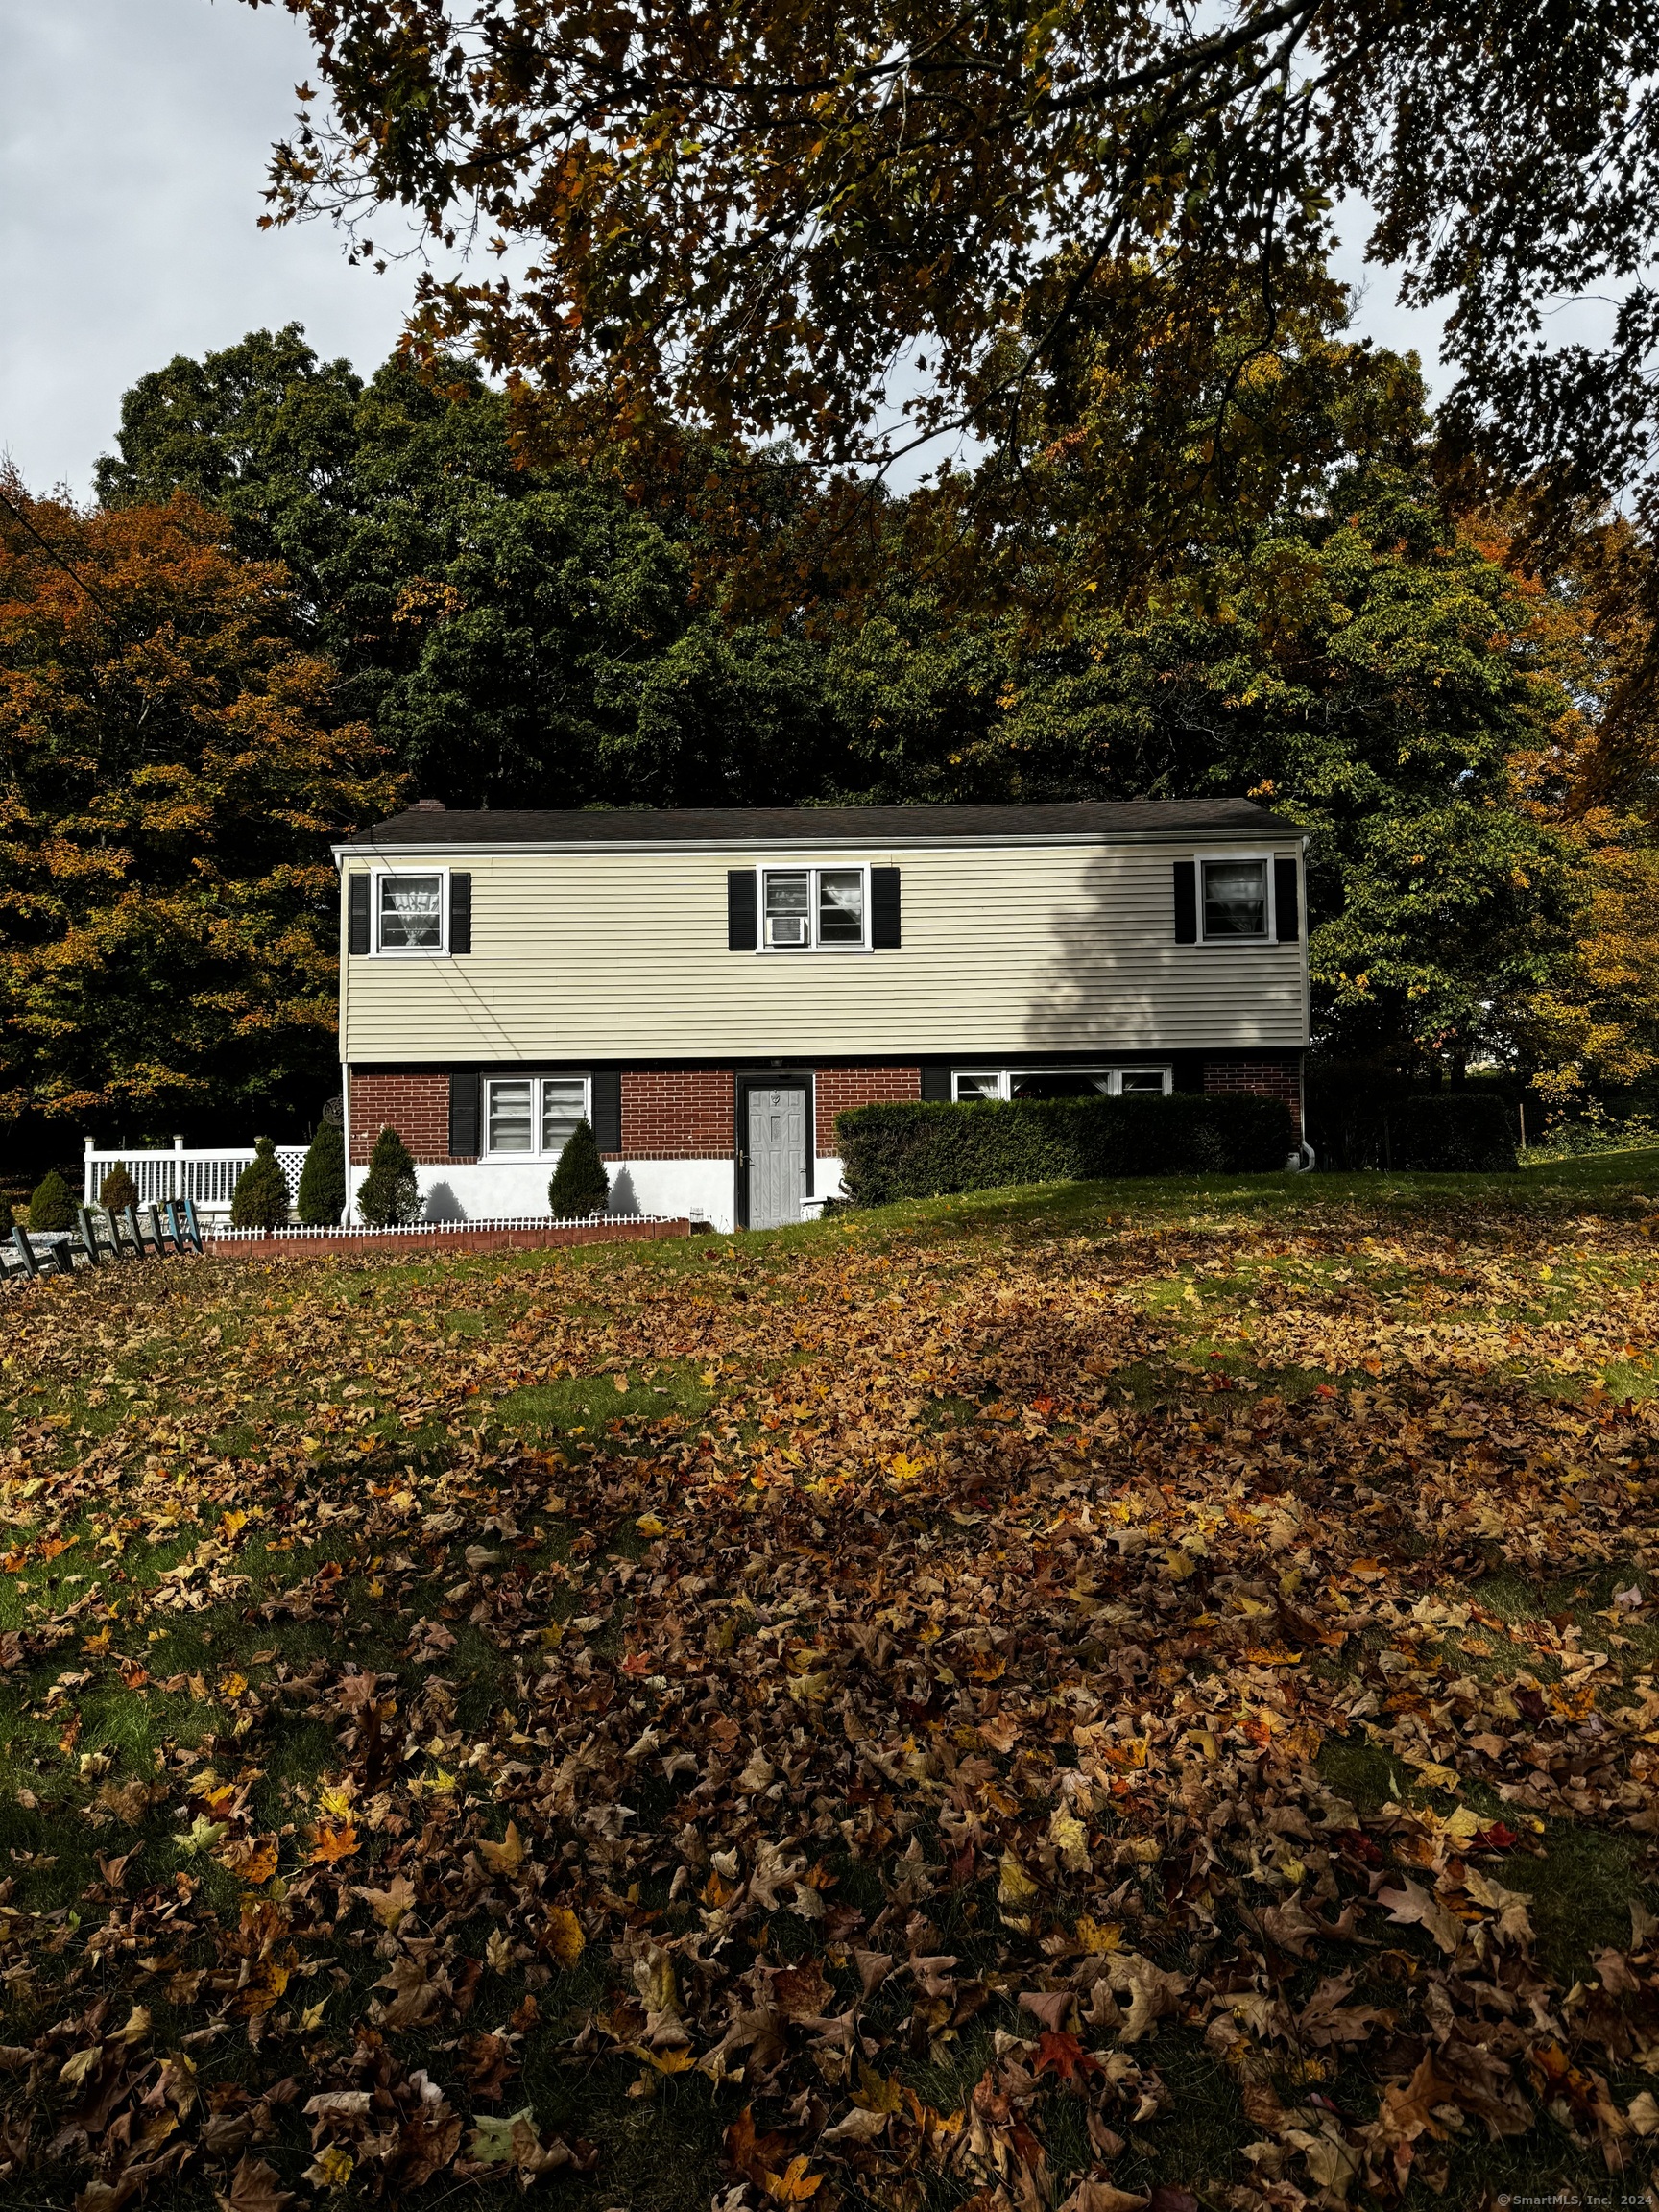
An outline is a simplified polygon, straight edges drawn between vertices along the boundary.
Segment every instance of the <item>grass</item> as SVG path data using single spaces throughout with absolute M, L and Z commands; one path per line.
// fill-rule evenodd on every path
M 796 2156 L 816 2206 L 946 2207 L 1004 2184 L 1053 2205 L 1087 2172 L 1241 2206 L 1268 2089 L 1287 2112 L 1323 2081 L 1357 2156 L 1411 2064 L 1431 1987 L 1484 2035 L 1474 1960 L 1450 1983 L 1424 1929 L 1367 1917 L 1363 1942 L 1275 1951 L 1258 1915 L 1320 1887 L 1303 1840 L 1312 1773 L 1399 1880 L 1437 1881 L 1477 1927 L 1447 1822 L 1515 1836 L 1469 1861 L 1529 1901 L 1530 1937 L 1486 1952 L 1623 2112 L 1647 2079 L 1568 1994 L 1659 1900 L 1639 1715 L 1659 1649 L 1647 1591 L 1659 1329 L 1650 1247 L 1659 1151 L 1533 1165 L 1518 1175 L 1218 1178 L 972 1193 L 761 1235 L 507 1256 L 135 1266 L 17 1292 L 0 1379 L 9 1546 L 0 1586 L 1 1946 L 17 2062 L 6 2092 L 7 2202 L 213 2201 L 246 2159 L 341 2203 L 509 2187 L 490 2123 L 527 2109 L 533 2144 L 571 2153 L 546 2187 L 597 2211 L 773 2203 Z M 1078 2028 L 1116 2080 L 1041 2074 L 1026 1993 L 1061 1987 L 1094 1924 L 1185 1985 L 1146 2041 Z M 706 2056 L 782 1971 L 822 1971 L 826 2018 L 858 2002 L 860 1952 L 955 1958 L 937 2019 L 899 1964 L 864 2003 L 857 2050 L 783 2018 L 776 2062 L 663 2072 L 663 2052 Z M 1422 2150 L 1453 2199 L 1540 2175 L 1586 2189 L 1605 2173 L 1594 2116 L 1573 2105 L 1482 2153 L 1475 2123 Z M 1277 1987 L 1293 2013 L 1333 1972 L 1395 2024 L 1310 2065 L 1266 2032 L 1217 2044 L 1228 1987 Z M 819 2142 L 859 2080 L 854 2056 L 900 2104 L 875 2147 Z M 299 2104 L 368 2081 L 392 2120 L 309 2128 Z M 171 2132 L 142 2133 L 171 2054 L 188 2054 L 198 2088 Z M 427 2013 L 386 2025 L 397 1964 L 435 1979 Z M 1056 1807 L 1085 1807 L 1085 1873 L 1056 1858 Z M 399 1880 L 419 1901 L 389 1928 L 364 1899 Z M 1362 1864 L 1330 1855 L 1331 1898 L 1369 1896 Z M 757 1869 L 772 1842 L 802 1861 L 772 1901 Z M 938 2130 L 989 2112 L 978 2162 Z M 1266 2163 L 1312 2188 L 1291 2128 Z M 1022 1913 L 1003 1894 L 1010 1857 L 1036 1886 Z M 647 2018 L 679 2019 L 688 2041 L 653 2045 Z M 743 2152 L 744 2110 L 771 2151 Z

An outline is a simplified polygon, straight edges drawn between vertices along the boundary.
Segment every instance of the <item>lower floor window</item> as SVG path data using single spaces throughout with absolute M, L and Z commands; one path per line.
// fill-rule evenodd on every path
M 1172 1088 L 1172 1070 L 1167 1067 L 1136 1066 L 1072 1070 L 1008 1069 L 953 1072 L 952 1094 L 956 1101 L 1061 1098 L 1092 1095 L 1166 1094 Z
M 589 1118 L 588 1079 L 584 1077 L 548 1077 L 492 1079 L 486 1084 L 486 1142 L 489 1156 L 557 1159 L 580 1120 Z

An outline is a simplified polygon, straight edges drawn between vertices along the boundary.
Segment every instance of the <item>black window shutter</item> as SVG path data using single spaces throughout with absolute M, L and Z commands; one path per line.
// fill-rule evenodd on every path
M 1294 856 L 1276 856 L 1274 863 L 1274 884 L 1277 937 L 1280 942 L 1293 942 L 1300 939 L 1298 863 Z
M 471 953 L 471 906 L 472 878 L 470 874 L 451 871 L 449 878 L 449 951 L 451 955 L 466 955 Z
M 350 955 L 367 955 L 370 950 L 370 896 L 371 878 L 367 874 L 359 872 L 349 875 L 348 879 L 349 904 L 348 949 Z
M 1190 860 L 1176 860 L 1173 865 L 1174 923 L 1174 942 L 1188 944 L 1197 942 L 1197 905 L 1196 862 Z
M 901 871 L 894 867 L 873 867 L 870 872 L 871 897 L 871 943 L 874 950 L 895 950 L 901 948 Z
M 452 1159 L 472 1159 L 478 1157 L 480 1149 L 480 1101 L 481 1078 L 475 1073 L 452 1072 L 449 1081 L 448 1154 Z
M 728 872 L 728 948 L 732 950 L 753 950 L 757 949 L 757 879 L 753 869 L 734 869 Z
M 921 1095 L 925 1102 L 951 1102 L 951 1071 L 948 1064 L 925 1064 L 921 1070 Z
M 617 1070 L 594 1071 L 591 1077 L 591 1124 L 597 1147 L 601 1153 L 619 1154 L 622 1148 L 621 1119 L 620 1074 Z

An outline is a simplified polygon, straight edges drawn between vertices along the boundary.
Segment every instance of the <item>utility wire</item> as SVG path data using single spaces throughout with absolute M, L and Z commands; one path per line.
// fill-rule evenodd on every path
M 120 619 L 110 603 L 82 576 L 74 566 L 36 527 L 26 513 L 20 509 L 4 489 L 0 487 L 0 504 L 36 543 L 53 563 L 67 575 L 105 614 L 114 628 L 118 638 L 126 641 Z

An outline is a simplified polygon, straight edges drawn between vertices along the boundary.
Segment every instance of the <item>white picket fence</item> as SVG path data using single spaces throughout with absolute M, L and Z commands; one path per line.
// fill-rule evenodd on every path
M 96 1204 L 103 1181 L 119 1165 L 124 1165 L 135 1184 L 140 1204 L 190 1197 L 204 1222 L 228 1216 L 237 1177 L 255 1156 L 253 1146 L 186 1149 L 181 1138 L 175 1138 L 172 1149 L 118 1149 L 85 1141 L 83 1203 Z M 291 1205 L 296 1196 L 306 1146 L 277 1144 L 275 1154 L 287 1181 Z
M 377 1238 L 427 1236 L 440 1240 L 446 1235 L 475 1232 L 578 1229 L 620 1223 L 630 1226 L 665 1223 L 683 1217 L 658 1214 L 604 1214 L 581 1216 L 523 1215 L 423 1219 L 388 1228 L 359 1223 L 315 1227 L 292 1225 L 274 1230 L 216 1228 L 206 1231 L 209 1241 L 216 1246 L 233 1246 L 239 1241 L 349 1239 L 371 1243 Z

